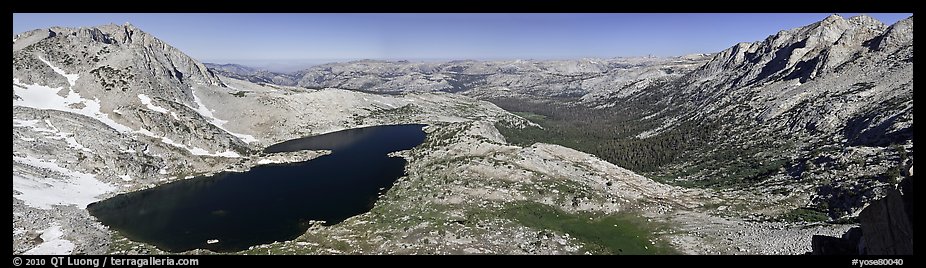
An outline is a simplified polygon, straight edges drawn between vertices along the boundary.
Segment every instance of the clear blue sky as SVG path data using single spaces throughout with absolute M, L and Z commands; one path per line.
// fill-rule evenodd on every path
M 373 59 L 507 59 L 513 58 L 536 59 L 635 56 L 645 55 L 666 56 L 716 52 L 738 43 L 761 40 L 781 30 L 798 27 L 821 20 L 830 14 L 809 13 L 795 14 L 119 14 L 13 14 L 13 34 L 35 29 L 56 26 L 76 27 L 129 22 L 200 60 L 216 62 L 232 62 L 246 60 Z M 913 14 L 867 14 L 888 25 Z M 847 18 L 857 14 L 839 14 Z

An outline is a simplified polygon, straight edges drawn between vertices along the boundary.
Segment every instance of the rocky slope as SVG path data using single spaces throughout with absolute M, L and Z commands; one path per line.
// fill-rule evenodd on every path
M 649 120 L 667 122 L 657 131 L 664 131 L 688 122 L 719 127 L 710 146 L 686 152 L 687 158 L 698 161 L 680 161 L 669 167 L 664 174 L 686 180 L 707 180 L 730 179 L 737 166 L 754 166 L 759 171 L 753 179 L 758 190 L 765 193 L 780 192 L 786 198 L 801 196 L 798 206 L 817 207 L 835 217 L 854 215 L 870 200 L 877 198 L 912 166 L 913 136 L 913 74 L 912 17 L 888 27 L 869 17 L 861 16 L 846 19 L 833 15 L 818 23 L 777 33 L 760 42 L 742 43 L 719 53 L 706 64 L 664 87 L 652 88 L 634 96 L 611 99 L 616 102 L 653 98 L 660 100 L 662 110 Z M 732 159 L 726 156 L 732 153 L 740 155 Z M 760 150 L 744 150 L 736 148 L 755 148 Z
M 108 232 L 88 215 L 84 207 L 98 198 L 208 171 L 221 170 L 234 163 L 243 162 L 239 157 L 252 149 L 234 134 L 210 122 L 215 120 L 209 109 L 200 103 L 194 87 L 221 87 L 221 81 L 201 64 L 172 47 L 130 25 L 105 25 L 92 28 L 55 28 L 30 31 L 16 36 L 13 45 L 13 198 L 14 252 L 27 251 L 33 243 L 42 243 L 43 239 L 36 239 L 36 232 L 46 231 L 43 235 L 54 241 L 53 246 L 40 246 L 44 253 L 98 253 L 104 250 L 96 246 L 108 238 Z

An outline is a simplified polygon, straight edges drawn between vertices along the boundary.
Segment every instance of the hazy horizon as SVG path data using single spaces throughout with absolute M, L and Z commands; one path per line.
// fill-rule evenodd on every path
M 67 14 L 13 13 L 13 33 L 54 26 L 85 27 L 128 22 L 176 47 L 197 60 L 215 63 L 233 63 L 245 65 L 301 66 L 366 59 L 423 61 L 532 59 L 541 60 L 654 56 L 663 57 L 703 53 L 715 53 L 741 42 L 759 41 L 782 30 L 792 29 L 822 20 L 833 13 L 684 14 L 365 14 Z M 889 25 L 913 15 L 909 13 L 866 14 Z M 846 18 L 859 15 L 855 13 L 839 13 Z
M 283 60 L 269 59 L 196 59 L 204 63 L 221 64 L 234 64 L 262 69 L 275 72 L 282 72 L 287 73 L 301 70 L 313 66 L 334 63 L 343 63 L 347 62 L 368 60 L 383 61 L 398 61 L 421 62 L 429 63 L 434 62 L 467 61 L 467 60 L 480 61 L 502 61 L 525 60 L 550 61 L 561 60 L 592 59 L 606 59 L 636 57 L 645 57 L 649 55 L 644 55 L 640 56 L 600 57 L 590 57 L 572 58 L 566 57 L 544 58 L 524 58 L 508 57 L 486 58 L 461 58 L 457 59 L 449 58 L 355 58 L 333 59 L 287 59 Z M 664 56 L 667 57 L 675 57 L 673 56 Z

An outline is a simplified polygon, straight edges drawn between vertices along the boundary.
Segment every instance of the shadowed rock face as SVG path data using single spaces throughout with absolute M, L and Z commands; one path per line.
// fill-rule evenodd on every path
M 903 180 L 897 188 L 889 190 L 886 196 L 882 199 L 874 201 L 860 213 L 859 220 L 861 226 L 848 231 L 841 238 L 819 235 L 815 235 L 812 241 L 813 255 L 913 255 L 913 176 Z
M 898 189 L 892 189 L 885 198 L 871 203 L 868 208 L 864 209 L 860 216 L 861 226 L 863 231 L 861 247 L 864 253 L 871 255 L 913 255 L 913 249 L 913 186 L 913 177 L 909 177 L 902 183 Z

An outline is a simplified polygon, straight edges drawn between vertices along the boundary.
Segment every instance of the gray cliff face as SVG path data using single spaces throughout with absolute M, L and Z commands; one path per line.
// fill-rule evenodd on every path
M 222 82 L 202 64 L 147 33 L 128 25 L 108 25 L 92 28 L 55 28 L 27 32 L 15 39 L 13 55 L 13 78 L 20 86 L 14 88 L 14 101 L 21 94 L 31 95 L 21 89 L 32 85 L 66 89 L 76 93 L 75 97 L 88 100 L 73 104 L 75 109 L 91 100 L 99 105 L 99 115 L 111 118 L 116 124 L 125 126 L 122 132 L 130 131 L 149 131 L 152 136 L 169 138 L 182 144 L 202 148 L 211 152 L 243 149 L 245 144 L 212 124 L 195 110 L 201 107 L 196 103 L 193 89 L 197 87 L 223 87 Z M 23 98 L 24 103 L 39 101 L 44 97 Z M 62 91 L 57 94 L 66 98 L 68 94 Z M 77 79 L 70 82 L 66 76 Z M 149 106 L 167 110 L 150 109 Z
M 720 106 L 743 102 L 762 110 L 756 118 L 760 121 L 768 121 L 788 111 L 798 112 L 790 116 L 792 126 L 789 130 L 798 131 L 800 127 L 827 132 L 838 131 L 852 115 L 864 113 L 864 109 L 881 106 L 885 100 L 893 100 L 902 102 L 912 96 L 912 39 L 902 42 L 903 38 L 889 37 L 896 34 L 878 22 L 862 16 L 845 20 L 834 15 L 821 22 L 789 31 L 784 31 L 761 42 L 739 44 L 719 54 L 706 64 L 681 80 L 680 95 L 689 95 L 706 101 L 693 104 L 703 107 L 697 113 L 711 112 Z M 889 108 L 895 111 L 880 113 L 892 115 L 903 112 L 904 105 Z M 846 95 L 857 93 L 873 98 L 847 99 Z M 913 20 L 911 18 L 897 23 L 901 28 Z M 806 102 L 811 107 L 801 107 Z M 878 40 L 893 40 L 885 43 Z
M 192 59 L 173 47 L 129 24 L 120 26 L 111 24 L 92 28 L 55 28 L 27 32 L 16 38 L 14 45 L 13 76 L 25 83 L 32 84 L 59 83 L 64 80 L 59 76 L 50 75 L 42 76 L 36 74 L 32 68 L 42 69 L 42 74 L 49 74 L 49 67 L 39 65 L 36 58 L 42 58 L 68 73 L 84 73 L 91 74 L 96 82 L 103 82 L 102 90 L 123 90 L 143 93 L 147 92 L 192 103 L 189 88 L 193 84 L 221 85 L 221 81 L 202 64 Z
M 711 85 L 724 85 L 730 87 L 735 87 L 772 81 L 798 79 L 802 82 L 817 76 L 818 73 L 827 72 L 869 49 L 864 43 L 882 34 L 886 26 L 878 21 L 866 16 L 857 16 L 847 20 L 833 14 L 820 22 L 799 28 L 780 32 L 761 42 L 742 43 L 721 52 L 708 63 L 691 74 L 693 79 L 702 80 L 711 79 Z

